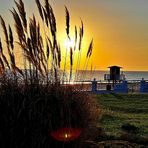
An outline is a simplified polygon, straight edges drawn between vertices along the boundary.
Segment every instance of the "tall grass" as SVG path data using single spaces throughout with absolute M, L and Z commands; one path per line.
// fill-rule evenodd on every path
M 37 83 L 39 75 L 46 76 L 46 78 L 50 83 L 54 83 L 61 82 L 61 80 L 66 81 L 64 76 L 69 77 L 69 82 L 73 76 L 72 75 L 74 60 L 76 60 L 77 65 L 76 63 L 75 80 L 79 79 L 78 78 L 78 72 L 80 68 L 81 59 L 81 55 L 82 49 L 81 49 L 84 32 L 83 22 L 81 20 L 81 26 L 79 30 L 79 37 L 78 39 L 77 27 L 75 27 L 75 43 L 74 47 L 70 47 L 70 50 L 66 49 L 65 57 L 66 58 L 62 59 L 63 55 L 61 55 L 61 47 L 57 40 L 57 27 L 55 15 L 53 9 L 48 1 L 49 0 L 44 0 L 44 7 L 39 0 L 36 0 L 37 7 L 42 21 L 42 23 L 38 21 L 34 14 L 28 21 L 26 15 L 27 15 L 23 1 L 19 0 L 19 2 L 15 1 L 16 6 L 18 11 L 14 8 L 10 10 L 14 19 L 15 25 L 15 30 L 18 36 L 18 41 L 16 41 L 22 51 L 22 56 L 24 60 L 24 79 L 25 83 L 32 83 L 32 79 L 35 78 L 37 79 L 33 81 Z M 7 60 L 7 67 L 9 62 L 13 63 L 11 70 L 15 71 L 22 74 L 21 70 L 22 68 L 18 68 L 15 64 L 14 60 L 15 58 L 15 54 L 13 54 L 14 46 L 13 32 L 9 25 L 9 36 L 7 29 L 4 19 L 0 15 L 0 19 L 3 30 L 4 31 L 5 39 L 10 60 Z M 67 38 L 71 41 L 70 32 L 70 15 L 67 7 L 65 7 L 66 19 L 66 30 Z M 92 41 L 91 43 L 86 56 L 86 65 L 84 69 L 86 69 L 92 50 Z M 68 53 L 70 56 L 70 61 L 69 76 L 66 75 L 68 70 L 66 65 L 67 61 Z M 40 27 L 43 23 L 45 34 L 41 34 Z M 63 71 L 60 66 L 63 59 L 64 66 Z M 78 58 L 74 57 L 76 50 L 78 50 L 78 54 Z M 63 74 L 58 75 L 61 68 Z M 45 36 L 46 43 L 43 42 L 44 36 Z M 30 74 L 29 76 L 28 69 L 30 69 Z M 78 41 L 78 49 L 76 45 Z M 45 31 L 48 30 L 48 33 Z
M 21 148 L 32 147 L 40 148 L 43 147 L 73 147 L 77 148 L 82 147 L 86 140 L 90 139 L 94 134 L 99 112 L 95 100 L 76 86 L 62 85 L 61 80 L 65 81 L 65 74 L 67 70 L 68 53 L 70 56 L 69 82 L 73 74 L 73 69 L 74 59 L 78 60 L 76 69 L 76 76 L 80 67 L 81 57 L 81 47 L 84 30 L 83 25 L 80 28 L 79 37 L 78 39 L 77 27 L 75 27 L 75 46 L 70 48 L 69 53 L 67 52 L 63 59 L 60 43 L 58 43 L 57 34 L 57 26 L 54 11 L 48 0 L 44 0 L 44 6 L 39 0 L 35 0 L 42 22 L 37 21 L 35 14 L 27 20 L 27 14 L 23 0 L 15 1 L 17 10 L 14 8 L 10 11 L 14 20 L 14 24 L 15 30 L 11 29 L 13 28 L 11 24 L 7 26 L 2 16 L 0 16 L 0 20 L 4 35 L 4 41 L 0 39 L 0 114 L 0 148 L 9 147 Z M 68 143 L 58 142 L 51 137 L 50 132 L 63 127 L 81 128 L 82 132 L 81 136 L 77 140 Z M 22 53 L 22 57 L 24 60 L 23 67 L 18 67 L 16 63 L 16 52 L 15 44 L 19 44 L 19 49 Z M 67 7 L 65 7 L 66 19 L 66 30 L 67 38 L 71 41 L 70 32 L 70 15 Z M 86 58 L 86 59 L 90 58 L 92 51 L 92 41 L 91 43 Z M 75 53 L 77 49 L 79 53 L 78 59 L 75 58 Z M 18 40 L 14 40 L 14 33 L 17 33 Z M 5 43 L 7 48 L 7 54 L 3 49 Z M 41 33 L 41 28 L 42 24 L 44 28 L 44 34 Z M 61 63 L 64 59 L 64 69 L 61 68 Z M 79 43 L 79 47 L 76 46 L 77 42 Z

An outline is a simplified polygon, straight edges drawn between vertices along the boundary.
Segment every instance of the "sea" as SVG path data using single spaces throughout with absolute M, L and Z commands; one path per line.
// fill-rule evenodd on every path
M 71 80 L 82 81 L 93 81 L 95 77 L 96 81 L 104 81 L 104 76 L 105 74 L 109 74 L 109 71 L 101 70 L 94 70 L 92 71 L 88 70 L 84 70 L 86 71 L 79 70 L 78 74 L 76 75 L 75 71 L 72 72 Z M 133 81 L 131 80 L 139 81 L 143 79 L 147 81 L 148 81 L 148 71 L 122 71 L 121 74 L 124 74 L 126 79 L 127 80 Z M 69 81 L 69 76 L 70 78 L 69 70 L 66 74 L 66 80 Z M 28 73 L 29 75 L 29 71 L 28 69 Z
M 83 72 L 82 79 L 87 81 L 88 80 L 93 80 L 94 78 L 98 81 L 102 81 L 104 80 L 104 76 L 105 74 L 109 74 L 109 71 L 104 71 L 97 70 L 93 71 L 87 71 Z M 127 81 L 128 80 L 140 80 L 145 79 L 143 80 L 148 80 L 148 71 L 125 71 L 121 73 L 124 74 Z

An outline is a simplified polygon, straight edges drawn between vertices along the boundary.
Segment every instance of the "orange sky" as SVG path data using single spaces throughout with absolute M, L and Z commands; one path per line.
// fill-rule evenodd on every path
M 122 66 L 126 70 L 148 70 L 148 63 L 147 65 L 148 57 L 148 1 L 146 0 L 105 0 L 82 0 L 80 3 L 78 0 L 72 1 L 65 1 L 66 5 L 68 6 L 72 14 L 72 18 L 76 22 L 78 22 L 80 17 L 83 19 L 85 28 L 85 36 L 89 41 L 93 36 L 94 40 L 93 65 L 98 69 L 105 69 L 110 65 L 118 65 Z M 58 5 L 55 1 L 55 6 L 61 10 L 62 6 Z
M 64 45 L 63 38 L 65 31 L 65 17 L 64 4 L 68 7 L 71 17 L 71 37 L 74 30 L 74 25 L 80 26 L 80 16 L 84 23 L 84 36 L 83 49 L 84 51 L 83 56 L 85 56 L 88 45 L 92 38 L 94 39 L 94 48 L 92 57 L 92 61 L 94 68 L 96 65 L 96 69 L 102 70 L 106 69 L 109 65 L 118 65 L 122 66 L 126 70 L 148 70 L 148 24 L 148 0 L 80 0 L 49 0 L 54 9 L 57 19 L 59 39 Z M 9 10 L 14 4 L 8 0 L 1 0 L 0 13 L 4 15 L 8 18 L 10 18 L 10 14 Z M 36 10 L 36 6 L 34 2 L 36 0 L 24 0 L 25 4 L 30 15 Z

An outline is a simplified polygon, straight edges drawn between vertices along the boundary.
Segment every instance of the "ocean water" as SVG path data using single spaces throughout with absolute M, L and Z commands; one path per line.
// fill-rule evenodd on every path
M 124 71 L 123 73 L 125 76 L 126 80 L 142 80 L 142 78 L 145 78 L 143 79 L 148 80 L 148 71 Z M 82 75 L 83 80 L 93 80 L 95 77 L 97 81 L 102 80 L 104 80 L 104 74 L 109 74 L 109 71 L 92 71 L 94 72 L 89 71 L 85 71 L 84 73 L 83 71 L 83 77 Z

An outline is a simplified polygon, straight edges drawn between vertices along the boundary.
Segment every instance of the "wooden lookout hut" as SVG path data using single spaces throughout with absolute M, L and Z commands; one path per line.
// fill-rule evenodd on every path
M 123 79 L 123 76 L 121 77 L 120 70 L 122 67 L 119 67 L 119 66 L 110 66 L 110 67 L 108 67 L 110 69 L 110 73 L 109 74 L 105 74 L 105 76 L 104 76 L 105 80 L 112 81 L 113 82 L 113 86 L 117 83 L 117 81 L 119 81 Z M 122 75 L 123 75 L 123 74 Z

